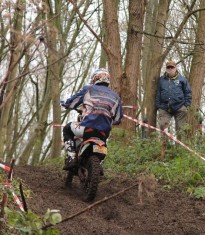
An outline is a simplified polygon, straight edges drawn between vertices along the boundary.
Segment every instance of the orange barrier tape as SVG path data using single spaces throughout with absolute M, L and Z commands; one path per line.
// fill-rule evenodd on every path
M 53 127 L 64 127 L 66 125 L 60 124 L 52 124 Z
M 24 211 L 23 205 L 22 204 L 16 194 L 15 194 L 11 184 L 8 182 L 6 182 L 4 183 L 5 187 L 9 187 L 10 190 L 12 194 L 14 199 L 21 211 Z
M 9 172 L 10 172 L 10 167 L 9 167 L 5 165 L 0 163 L 0 168 L 2 168 Z
M 171 139 L 175 141 L 175 142 L 179 144 L 188 150 L 193 153 L 200 158 L 205 161 L 205 158 L 201 155 L 197 153 L 197 152 L 186 145 L 180 141 L 173 135 L 169 133 L 165 130 L 162 130 L 158 128 L 152 126 L 148 124 L 142 122 L 138 120 L 124 114 L 123 116 L 130 120 L 135 122 L 138 123 L 138 124 L 146 127 L 157 131 L 165 134 Z

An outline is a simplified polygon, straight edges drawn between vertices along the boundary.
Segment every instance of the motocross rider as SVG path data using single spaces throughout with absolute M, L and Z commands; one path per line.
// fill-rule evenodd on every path
M 122 106 L 120 97 L 113 91 L 108 87 L 110 83 L 110 75 L 107 69 L 100 68 L 95 71 L 91 77 L 91 85 L 87 85 L 81 90 L 71 97 L 66 100 L 66 102 L 61 101 L 61 105 L 67 109 L 76 109 L 79 105 L 83 105 L 84 111 L 82 115 L 83 117 L 81 122 L 71 122 L 66 125 L 63 129 L 64 146 L 67 154 L 65 160 L 65 164 L 62 170 L 68 170 L 73 167 L 77 165 L 76 151 L 75 147 L 74 136 L 81 137 L 85 140 L 91 137 L 97 137 L 104 141 L 108 138 L 110 132 L 113 124 L 116 125 L 120 124 L 121 120 L 123 116 Z

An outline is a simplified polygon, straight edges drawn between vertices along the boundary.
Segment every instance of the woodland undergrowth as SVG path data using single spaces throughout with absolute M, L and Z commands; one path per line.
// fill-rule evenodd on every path
M 163 190 L 171 190 L 176 189 L 185 192 L 189 195 L 198 198 L 205 199 L 205 161 L 178 144 L 177 145 L 170 139 L 167 144 L 164 158 L 162 161 L 160 158 L 162 143 L 162 134 L 154 133 L 148 138 L 142 140 L 141 135 L 131 134 L 120 128 L 114 128 L 108 140 L 108 154 L 103 164 L 105 175 L 108 178 L 114 175 L 125 175 L 129 177 L 138 177 L 139 174 L 153 175 L 162 187 Z M 5 208 L 5 216 L 1 223 L 3 227 L 0 234 L 8 234 L 3 232 L 10 230 L 10 234 L 60 234 L 58 230 L 53 227 L 50 228 L 46 231 L 41 230 L 41 227 L 47 223 L 51 223 L 54 225 L 62 220 L 60 213 L 54 209 L 46 211 L 43 217 L 41 217 L 30 211 L 26 213 L 24 212 L 16 211 L 12 205 L 13 202 L 10 198 L 8 204 L 12 206 Z M 190 139 L 184 138 L 187 145 L 198 153 L 203 155 L 205 151 L 205 146 L 204 137 L 198 133 L 194 138 Z M 62 169 L 63 161 L 63 156 L 62 156 L 53 160 L 46 160 L 43 167 L 56 167 L 60 170 Z M 3 171 L 0 171 L 0 177 L 1 191 L 0 195 L 1 199 L 4 193 L 9 193 L 7 188 L 4 187 L 3 183 L 5 180 Z M 18 179 L 14 179 L 13 184 L 14 189 L 19 197 Z M 25 191 L 25 195 L 29 196 L 30 189 L 26 188 Z

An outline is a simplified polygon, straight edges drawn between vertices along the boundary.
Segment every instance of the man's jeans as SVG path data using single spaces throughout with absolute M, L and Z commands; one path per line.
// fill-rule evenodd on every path
M 176 132 L 180 131 L 180 130 L 186 122 L 187 112 L 187 108 L 184 106 L 183 105 L 180 109 L 174 112 L 169 112 L 166 110 L 159 109 L 159 121 L 160 129 L 164 130 L 164 129 L 168 128 L 172 117 L 174 117 L 175 120 Z

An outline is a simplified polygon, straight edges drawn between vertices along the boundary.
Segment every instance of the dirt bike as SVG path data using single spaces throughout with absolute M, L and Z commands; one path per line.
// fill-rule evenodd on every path
M 105 157 L 107 153 L 107 151 L 106 142 L 103 141 L 99 138 L 94 137 L 90 137 L 89 139 L 84 140 L 81 138 L 75 137 L 76 155 L 78 161 L 76 166 L 68 170 L 66 180 L 66 187 L 71 189 L 72 185 L 73 178 L 75 175 L 79 177 L 83 193 L 83 200 L 88 202 L 94 200 L 94 197 L 95 199 L 98 188 L 98 186 L 102 169 L 101 163 Z M 80 113 L 78 119 L 78 121 L 80 121 L 81 115 L 81 110 L 77 109 L 75 109 L 76 111 Z

